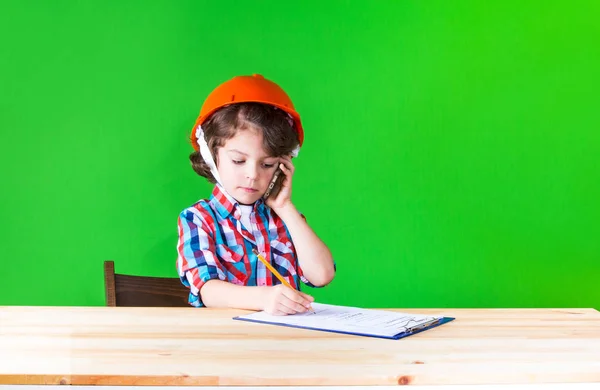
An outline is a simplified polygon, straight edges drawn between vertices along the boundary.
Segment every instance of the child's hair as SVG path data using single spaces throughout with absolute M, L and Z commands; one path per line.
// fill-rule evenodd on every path
M 278 156 L 289 155 L 299 143 L 298 135 L 288 114 L 282 110 L 268 104 L 256 103 L 236 103 L 224 107 L 212 114 L 202 126 L 206 140 L 214 160 L 217 165 L 217 150 L 224 145 L 227 140 L 232 138 L 241 130 L 255 129 L 262 131 L 264 148 L 269 156 Z M 198 150 L 190 155 L 191 166 L 197 174 L 206 178 L 212 183 L 216 183 L 215 178 Z

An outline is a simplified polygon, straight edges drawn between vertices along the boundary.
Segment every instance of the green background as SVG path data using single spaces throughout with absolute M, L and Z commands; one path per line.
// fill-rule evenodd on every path
M 561 2 L 395 1 L 140 1 L 4 1 L 0 7 L 0 103 L 1 115 L 0 164 L 2 168 L 0 305 L 104 305 L 103 260 L 114 259 L 117 272 L 176 277 L 177 214 L 184 208 L 210 194 L 211 186 L 192 171 L 187 158 L 192 149 L 187 138 L 204 98 L 218 84 L 236 75 L 258 73 L 279 83 L 289 93 L 302 116 L 306 134 L 305 145 L 296 161 L 293 200 L 333 253 L 339 270 L 331 285 L 312 292 L 320 302 L 371 307 L 600 307 L 600 102 L 600 3 L 594 0 Z

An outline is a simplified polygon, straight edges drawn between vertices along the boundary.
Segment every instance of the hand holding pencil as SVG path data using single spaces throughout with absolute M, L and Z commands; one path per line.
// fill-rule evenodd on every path
M 264 309 L 267 313 L 275 315 L 286 315 L 290 314 L 303 313 L 307 311 L 314 311 L 311 306 L 311 302 L 313 302 L 314 298 L 293 288 L 281 274 L 275 270 L 272 266 L 254 247 L 252 251 L 267 268 L 282 284 L 270 288 L 266 301 Z

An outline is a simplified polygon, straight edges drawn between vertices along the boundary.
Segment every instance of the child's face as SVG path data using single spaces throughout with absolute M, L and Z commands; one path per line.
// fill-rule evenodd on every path
M 258 200 L 266 191 L 279 163 L 279 158 L 267 155 L 263 148 L 263 137 L 262 132 L 253 129 L 248 130 L 239 130 L 235 136 L 227 141 L 217 152 L 217 169 L 225 190 L 241 204 L 251 204 Z

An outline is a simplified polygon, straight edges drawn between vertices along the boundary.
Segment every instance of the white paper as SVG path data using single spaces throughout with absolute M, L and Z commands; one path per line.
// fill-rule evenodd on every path
M 237 317 L 236 318 L 277 324 L 297 326 L 322 330 L 327 330 L 377 336 L 392 337 L 400 333 L 426 326 L 443 317 L 420 315 L 391 311 L 370 309 L 314 303 L 312 306 L 316 313 L 308 312 L 294 315 L 280 316 L 270 315 L 263 311 Z

